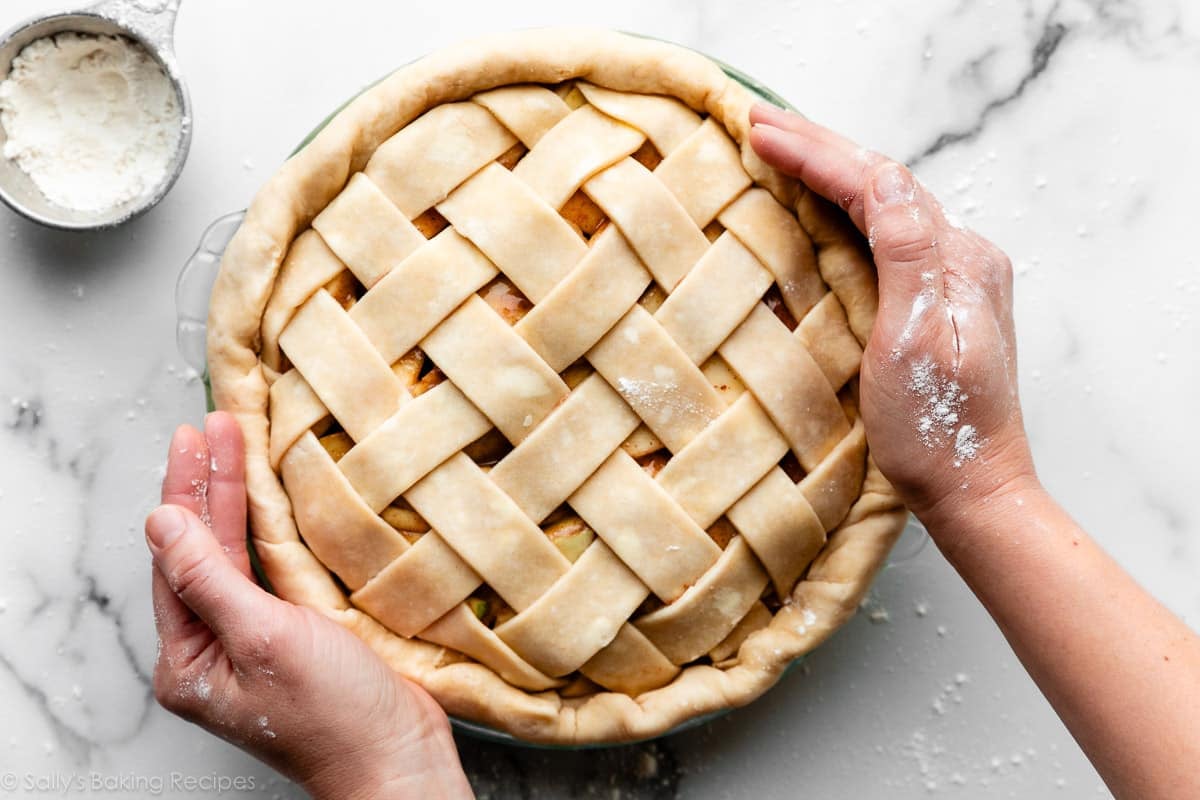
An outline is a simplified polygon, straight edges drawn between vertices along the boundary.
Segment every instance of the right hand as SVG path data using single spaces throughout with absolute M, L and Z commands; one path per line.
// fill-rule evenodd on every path
M 983 512 L 992 498 L 1010 489 L 1036 484 L 1017 392 L 1016 353 L 1012 313 L 1012 272 L 1009 260 L 991 241 L 949 222 L 940 204 L 903 165 L 866 150 L 797 114 L 760 104 L 751 112 L 751 144 L 765 161 L 841 207 L 870 242 L 878 271 L 879 309 L 863 361 L 861 381 L 862 412 L 873 459 L 920 518 Z

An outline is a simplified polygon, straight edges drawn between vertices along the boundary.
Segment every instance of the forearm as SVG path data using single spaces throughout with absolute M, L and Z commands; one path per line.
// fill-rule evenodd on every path
M 1200 798 L 1200 646 L 1200 637 L 1145 592 L 1031 479 L 980 505 L 950 503 L 927 514 L 925 521 L 940 548 L 990 612 L 1025 666 L 1113 791 L 1120 798 Z

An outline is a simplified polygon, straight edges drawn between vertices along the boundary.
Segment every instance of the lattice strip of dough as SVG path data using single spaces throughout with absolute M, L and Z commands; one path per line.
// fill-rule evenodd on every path
M 364 171 L 407 218 L 412 219 L 441 202 L 454 189 L 483 166 L 492 162 L 516 143 L 515 137 L 482 106 L 471 102 L 459 102 L 434 107 L 395 134 L 376 149 Z
M 559 579 L 529 607 L 495 629 L 496 634 L 534 666 L 549 675 L 563 675 L 575 671 L 615 638 L 619 630 L 647 596 L 650 591 L 603 541 L 594 541 L 566 574 Z
M 529 607 L 569 569 L 570 563 L 531 520 L 466 455 L 460 453 L 453 456 L 409 489 L 404 497 L 454 549 L 517 612 Z
M 767 190 L 760 188 L 750 188 L 718 215 L 718 221 L 743 242 L 774 275 L 785 305 L 797 321 L 802 319 L 815 304 L 825 296 L 827 289 L 821 278 L 811 240 L 797 221 L 795 216 L 775 200 Z
M 817 248 L 817 261 L 823 279 L 848 305 L 845 310 L 849 325 L 860 345 L 864 346 L 870 337 L 877 309 L 878 297 L 875 268 L 871 254 L 847 217 L 840 209 L 809 190 L 803 194 L 797 207 L 798 216 Z
M 673 663 L 642 633 L 634 625 L 627 624 L 620 629 L 616 638 L 581 667 L 580 671 L 597 683 L 613 690 L 635 696 L 645 691 L 665 685 L 680 672 L 680 668 Z
M 451 193 L 437 208 L 460 234 L 472 242 L 530 299 L 536 302 L 546 295 L 588 251 L 587 245 L 558 212 L 535 194 L 533 190 L 504 167 L 493 163 L 485 167 Z
M 710 246 L 708 240 L 673 194 L 647 169 L 631 158 L 626 158 L 609 167 L 587 181 L 583 186 L 584 191 L 618 227 L 659 284 L 670 292 Z
M 279 334 L 290 321 L 296 309 L 318 290 L 347 268 L 316 231 L 308 230 L 296 237 L 288 251 L 275 282 L 275 287 L 264 311 L 261 326 L 264 362 L 277 371 L 282 369 L 278 340 Z
M 462 653 L 488 665 L 511 684 L 533 691 L 541 691 L 562 685 L 561 681 L 545 675 L 530 665 L 518 655 L 464 605 L 461 604 L 420 633 L 421 638 Z
M 637 301 L 652 279 L 624 238 L 615 227 L 609 226 L 595 236 L 587 254 L 572 271 L 549 292 L 514 328 L 554 370 L 560 372 L 587 352 Z
M 406 637 L 413 637 L 461 604 L 483 581 L 438 534 L 430 532 L 424 535 L 350 596 L 351 602 L 391 629 Z
M 677 99 L 663 96 L 621 92 L 580 81 L 576 85 L 589 103 L 610 116 L 622 121 L 643 132 L 661 154 L 668 154 L 680 146 L 691 133 L 701 125 L 701 117 Z
M 742 644 L 750 634 L 767 626 L 772 618 L 772 613 L 762 602 L 752 605 L 747 613 L 726 638 L 711 650 L 708 654 L 714 665 L 719 668 L 729 666 L 726 661 L 736 661 L 737 653 Z
M 760 303 L 751 312 L 745 321 L 721 346 L 720 354 L 735 370 L 763 405 L 787 440 L 806 471 L 813 471 L 850 430 L 850 426 L 833 390 L 812 357 L 770 310 Z
M 570 505 L 659 598 L 668 603 L 676 599 L 717 561 L 722 550 L 630 456 L 618 449 L 604 463 L 568 500 Z
M 845 312 L 836 295 L 830 291 L 800 322 L 794 334 L 812 356 L 830 384 L 837 390 L 858 373 L 863 351 L 849 326 Z
M 774 278 L 735 236 L 727 232 L 721 235 L 653 315 L 692 362 L 703 363 L 744 319 L 772 285 Z
M 784 597 L 825 542 L 826 527 L 802 492 L 781 469 L 773 469 L 724 513 L 747 541 L 766 569 L 779 596 Z
M 278 469 L 281 460 L 291 446 L 303 435 L 330 413 L 298 370 L 292 369 L 277 379 L 271 386 L 269 392 L 269 403 L 271 418 L 269 437 L 269 456 L 272 467 Z
M 785 456 L 788 448 L 768 416 L 750 393 L 745 393 L 729 409 L 671 458 L 657 476 L 657 480 L 701 528 L 708 528 Z
M 569 393 L 568 386 L 478 295 L 473 295 L 422 341 L 422 348 L 445 373 L 512 443 L 517 444 Z
M 281 473 L 289 493 L 295 491 L 292 506 L 309 549 L 352 590 L 360 588 L 371 578 L 409 548 L 404 538 L 367 506 L 341 473 L 312 433 L 307 431 L 288 451 L 281 462 Z
M 425 238 L 364 173 L 355 173 L 340 194 L 312 221 L 312 226 L 365 287 L 370 288 L 410 254 L 425 244 Z
M 379 513 L 413 484 L 449 457 L 488 432 L 493 424 L 462 393 L 452 382 L 445 382 L 405 404 L 390 418 L 351 448 L 338 462 L 338 467 L 369 507 Z
M 496 268 L 478 249 L 451 228 L 440 233 L 396 267 L 350 309 L 349 313 L 386 362 L 391 363 L 410 350 L 469 296 L 497 274 Z
M 861 418 L 857 418 L 853 427 L 828 456 L 802 479 L 798 487 L 822 522 L 826 530 L 832 530 L 845 516 L 857 493 L 850 495 L 849 488 L 859 489 L 862 484 L 862 465 L 866 451 L 866 437 Z M 849 487 L 844 494 L 839 495 L 827 491 L 829 486 Z
M 698 227 L 703 228 L 713 220 L 719 212 L 751 185 L 752 181 L 742 166 L 738 149 L 720 124 L 709 118 L 676 147 L 670 151 L 654 171 L 655 176 L 675 195 Z
M 527 85 L 517 85 L 477 93 L 471 100 L 485 107 L 528 148 L 532 149 L 545 133 L 571 113 L 570 107 L 555 93 L 541 86 Z
M 589 177 L 637 150 L 646 138 L 641 132 L 600 112 L 591 106 L 584 106 L 574 111 L 542 136 L 536 145 L 514 167 L 512 174 L 529 185 L 534 192 L 553 208 L 560 208 Z
M 639 418 L 599 375 L 591 375 L 578 386 L 544 423 L 495 465 L 487 476 L 503 491 L 535 522 L 540 522 L 564 501 L 610 456 L 639 424 Z
M 633 624 L 642 632 L 674 663 L 683 664 L 700 657 L 720 643 L 756 603 L 767 583 L 768 577 L 742 537 L 735 537 L 721 553 L 717 563 L 680 597 L 669 605 L 636 619 Z
M 359 441 L 390 416 L 409 396 L 402 385 L 364 333 L 325 290 L 320 290 L 301 307 L 279 337 L 281 348 L 321 400 L 352 438 Z
M 588 360 L 623 397 L 661 441 L 673 452 L 678 452 L 722 412 L 724 407 L 713 387 L 696 366 L 643 307 L 635 305 L 622 319 L 587 355 Z

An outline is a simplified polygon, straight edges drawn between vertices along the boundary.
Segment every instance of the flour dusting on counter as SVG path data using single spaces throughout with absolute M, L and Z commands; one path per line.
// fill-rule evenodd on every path
M 182 116 L 174 88 L 160 64 L 139 44 L 125 37 L 64 33 L 30 42 L 13 61 L 10 76 L 0 84 L 0 122 L 7 136 L 2 153 L 25 171 L 48 200 L 62 207 L 84 211 L 111 209 L 153 192 L 164 180 L 181 138 Z

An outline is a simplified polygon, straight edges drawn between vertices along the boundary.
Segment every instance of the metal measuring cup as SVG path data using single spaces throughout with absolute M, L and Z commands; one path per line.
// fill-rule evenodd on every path
M 47 226 L 69 230 L 89 230 L 114 227 L 150 209 L 162 199 L 180 175 L 190 146 L 192 110 L 190 98 L 178 67 L 173 48 L 173 31 L 180 0 L 104 0 L 83 9 L 42 15 L 19 24 L 0 37 L 0 81 L 8 76 L 13 60 L 22 49 L 37 39 L 67 32 L 101 35 L 121 35 L 140 43 L 160 65 L 173 85 L 181 115 L 181 127 L 176 148 L 163 180 L 153 191 L 114 208 L 95 211 L 81 211 L 60 207 L 45 198 L 28 175 L 9 159 L 0 158 L 0 200 L 26 218 Z M 0 149 L 8 136 L 0 125 Z

